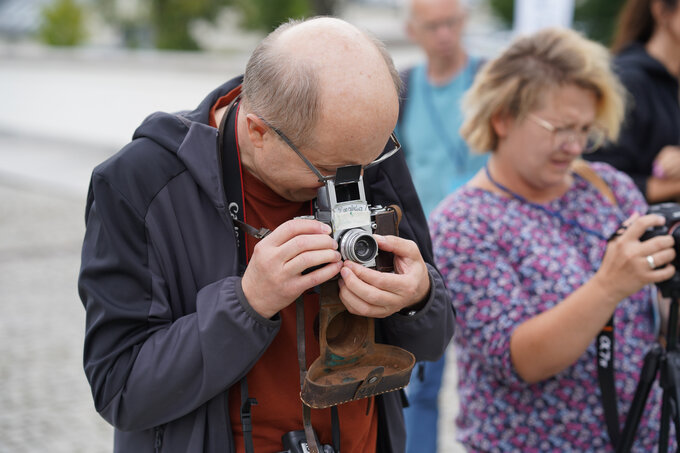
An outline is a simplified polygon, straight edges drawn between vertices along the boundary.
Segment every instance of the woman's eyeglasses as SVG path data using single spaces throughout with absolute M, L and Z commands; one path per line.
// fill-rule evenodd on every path
M 555 126 L 546 120 L 530 113 L 529 118 L 541 127 L 552 133 L 555 147 L 559 149 L 564 149 L 569 143 L 577 143 L 581 148 L 583 153 L 589 153 L 594 151 L 601 147 L 605 142 L 606 138 L 606 133 L 603 128 L 595 124 L 579 130 L 573 127 L 559 127 Z

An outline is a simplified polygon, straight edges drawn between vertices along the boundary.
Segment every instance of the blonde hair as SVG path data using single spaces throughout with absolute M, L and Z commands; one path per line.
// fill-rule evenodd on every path
M 474 150 L 483 152 L 496 149 L 498 142 L 498 137 L 492 125 L 492 118 L 496 115 L 508 116 L 521 120 L 531 111 L 541 106 L 546 94 L 557 88 L 572 84 L 594 92 L 597 98 L 596 115 L 595 121 L 606 129 L 608 139 L 615 140 L 618 136 L 625 109 L 625 90 L 612 70 L 610 54 L 604 46 L 589 40 L 572 30 L 557 28 L 548 28 L 528 36 L 517 39 L 498 57 L 486 64 L 479 73 L 463 101 L 464 120 L 460 131 L 462 136 Z

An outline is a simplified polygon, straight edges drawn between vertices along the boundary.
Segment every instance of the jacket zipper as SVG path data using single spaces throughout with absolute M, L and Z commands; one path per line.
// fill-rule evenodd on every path
M 154 430 L 155 436 L 154 449 L 154 453 L 160 453 L 162 445 L 163 436 L 164 430 L 164 425 L 160 425 L 162 426 L 155 427 Z

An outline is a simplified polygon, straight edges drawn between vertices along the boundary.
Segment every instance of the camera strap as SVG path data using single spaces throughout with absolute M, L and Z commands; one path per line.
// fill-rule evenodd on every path
M 296 300 L 297 348 L 298 360 L 300 372 L 300 382 L 301 390 L 304 386 L 307 373 L 304 320 L 304 308 L 303 295 Z M 311 407 L 302 402 L 303 412 L 303 425 L 308 446 L 310 453 L 319 453 L 319 449 L 311 422 Z M 332 439 L 335 453 L 340 453 L 340 436 L 339 419 L 337 406 L 332 406 L 331 411 Z
M 257 400 L 253 398 L 248 397 L 248 388 L 246 375 L 240 380 L 241 398 L 241 408 L 240 412 L 243 436 L 245 447 L 245 451 L 248 453 L 253 453 L 254 451 L 252 433 L 251 406 L 257 404 Z
M 597 366 L 598 378 L 605 420 L 610 441 L 615 449 L 619 442 L 620 432 L 619 419 L 613 366 L 614 358 L 614 344 L 613 315 L 600 332 L 596 338 L 597 354 Z
M 616 449 L 620 436 L 620 430 L 616 391 L 613 366 L 614 362 L 614 315 L 612 315 L 596 338 L 597 355 L 596 356 L 598 379 L 600 389 L 605 421 L 611 444 Z M 587 162 L 581 159 L 577 159 L 572 164 L 572 170 L 592 185 L 609 201 L 617 208 L 618 203 L 611 189 L 608 185 Z M 614 239 L 620 231 L 620 227 L 614 234 L 609 237 L 608 242 Z
M 246 228 L 244 191 L 243 186 L 241 161 L 236 128 L 236 118 L 240 97 L 240 86 L 230 92 L 228 96 L 234 96 L 223 115 L 218 130 L 218 158 L 221 165 L 222 178 L 228 211 L 234 225 L 234 232 L 237 243 L 239 275 L 243 275 L 247 262 L 247 252 L 245 233 L 249 232 Z M 247 226 L 256 231 L 253 227 Z
M 242 178 L 242 171 L 236 133 L 236 120 L 235 116 L 238 109 L 241 87 L 239 86 L 226 95 L 233 96 L 223 115 L 218 128 L 218 159 L 221 165 L 222 177 L 225 195 L 228 206 L 228 212 L 234 225 L 234 232 L 237 243 L 239 275 L 243 275 L 247 262 L 247 257 L 244 232 L 255 235 L 260 234 L 267 235 L 262 229 L 258 230 L 245 223 L 244 194 Z M 245 449 L 246 453 L 254 453 L 252 430 L 251 406 L 257 404 L 257 399 L 249 397 L 248 392 L 247 376 L 243 376 L 240 382 L 241 403 L 240 414 Z
M 300 385 L 302 389 L 306 375 L 306 358 L 305 335 L 304 322 L 305 318 L 304 313 L 304 304 L 302 295 L 296 299 L 297 351 L 300 374 Z M 311 424 L 311 408 L 302 402 L 303 414 L 303 425 L 307 441 L 307 445 L 310 453 L 319 453 L 319 451 L 312 425 Z

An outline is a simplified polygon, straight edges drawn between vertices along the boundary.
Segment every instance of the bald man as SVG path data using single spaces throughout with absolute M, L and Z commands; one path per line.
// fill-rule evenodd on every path
M 399 145 L 391 135 L 398 117 L 399 78 L 383 45 L 340 19 L 319 18 L 284 24 L 264 39 L 251 56 L 244 74 L 217 88 L 193 111 L 176 114 L 154 113 L 137 129 L 132 142 L 94 170 L 88 196 L 79 292 L 87 313 L 84 362 L 97 411 L 115 427 L 114 452 L 276 452 L 284 450 L 281 436 L 303 429 L 296 337 L 296 299 L 303 296 L 306 360 L 310 364 L 319 354 L 319 340 L 314 328 L 320 301 L 313 288 L 338 276 L 339 298 L 351 314 L 376 318 L 376 340 L 409 350 L 419 360 L 434 360 L 442 354 L 453 333 L 454 313 L 440 275 L 434 268 L 426 222 L 401 152 L 388 156 Z M 362 166 L 367 201 L 373 205 L 398 204 L 404 210 L 398 235 L 374 236 L 380 251 L 394 253 L 394 273 L 383 272 L 342 257 L 329 226 L 310 218 L 319 187 L 341 167 Z M 346 452 L 403 452 L 405 439 L 399 391 L 342 404 L 334 414 L 330 409 L 311 410 L 311 423 L 322 444 L 340 444 Z
M 458 0 L 408 0 L 407 5 L 406 33 L 424 52 L 427 61 L 401 71 L 404 88 L 399 121 L 396 131 L 400 141 L 420 200 L 427 215 L 449 194 L 467 182 L 485 164 L 488 155 L 472 153 L 458 132 L 462 122 L 461 99 L 471 85 L 481 62 L 479 58 L 469 55 L 463 47 L 462 38 L 466 16 L 466 7 Z M 417 364 L 407 391 L 409 406 L 405 411 L 408 453 L 437 452 L 438 397 L 445 365 L 445 358 L 436 361 Z

